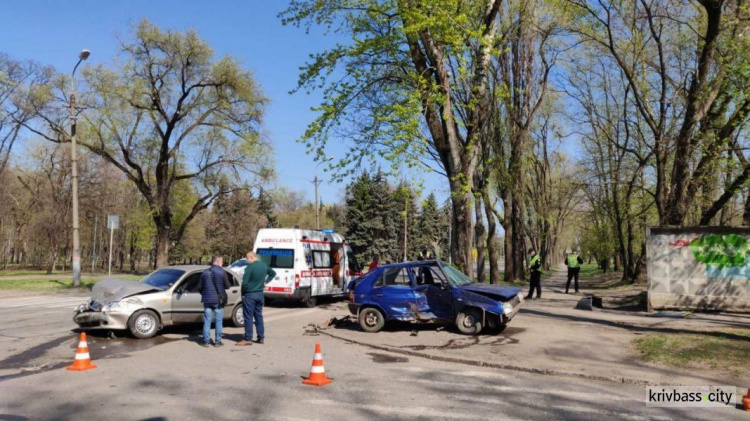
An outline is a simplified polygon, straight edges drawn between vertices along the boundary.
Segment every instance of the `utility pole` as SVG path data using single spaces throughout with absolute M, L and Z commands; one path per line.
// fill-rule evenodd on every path
M 315 203 L 316 225 L 316 229 L 320 230 L 319 215 L 319 203 L 318 188 L 319 184 L 323 182 L 324 180 L 318 178 L 318 168 L 321 164 L 329 162 L 334 159 L 331 157 L 325 157 L 318 162 L 315 167 L 315 178 L 312 182 L 315 186 Z
M 78 180 L 77 163 L 76 140 L 76 131 L 77 119 L 75 105 L 75 94 L 71 92 L 70 97 L 70 108 L 69 108 L 71 124 L 70 132 L 71 140 L 72 188 L 72 210 L 73 250 L 72 262 L 73 276 L 73 286 L 80 286 L 81 278 L 80 246 L 79 233 L 78 200 Z M 89 50 L 83 49 L 79 55 L 79 60 L 73 70 L 71 81 L 72 90 L 75 90 L 75 72 L 80 63 L 88 58 L 90 54 Z
M 404 247 L 404 257 L 403 261 L 406 262 L 408 261 L 408 250 L 407 246 L 408 226 L 408 203 L 409 199 L 408 195 L 408 191 L 405 190 L 405 200 L 404 223 L 404 237 L 403 241 Z
M 98 213 L 95 213 L 94 235 L 94 238 L 92 251 L 93 257 L 92 255 L 91 273 L 93 274 L 95 269 L 96 257 L 97 234 L 98 217 Z
M 316 173 L 315 178 L 312 182 L 315 186 L 315 205 L 316 225 L 316 229 L 320 230 L 319 217 L 319 204 L 318 187 L 320 183 L 322 183 L 323 180 L 318 179 L 317 172 L 316 170 Z

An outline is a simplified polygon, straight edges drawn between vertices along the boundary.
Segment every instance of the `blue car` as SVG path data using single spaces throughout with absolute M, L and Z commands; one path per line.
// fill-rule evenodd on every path
M 479 334 L 485 326 L 497 332 L 502 331 L 523 304 L 524 298 L 520 288 L 491 285 L 474 282 L 457 269 L 442 261 L 428 260 L 384 265 L 349 283 L 349 311 L 357 317 L 362 329 L 367 332 L 379 332 L 387 321 L 405 321 L 417 323 L 454 323 L 463 334 Z

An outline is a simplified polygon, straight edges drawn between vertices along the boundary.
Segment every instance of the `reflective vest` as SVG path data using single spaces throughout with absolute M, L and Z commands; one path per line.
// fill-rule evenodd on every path
M 428 260 L 432 259 L 432 254 L 430 250 L 427 250 L 426 253 L 424 253 L 420 251 L 418 255 L 418 260 Z
M 579 268 L 580 266 L 577 255 L 570 253 L 567 258 L 568 266 L 570 268 Z
M 534 265 L 535 266 L 539 260 L 540 259 L 539 254 L 536 254 L 530 258 L 529 262 L 529 266 L 533 268 L 532 269 L 532 271 L 538 271 L 538 269 L 533 269 Z

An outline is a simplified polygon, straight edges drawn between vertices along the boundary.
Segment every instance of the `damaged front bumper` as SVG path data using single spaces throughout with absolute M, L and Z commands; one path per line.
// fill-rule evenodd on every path
M 80 328 L 89 329 L 105 329 L 122 330 L 126 329 L 130 314 L 114 313 L 107 313 L 92 311 L 84 311 L 74 315 L 73 320 Z

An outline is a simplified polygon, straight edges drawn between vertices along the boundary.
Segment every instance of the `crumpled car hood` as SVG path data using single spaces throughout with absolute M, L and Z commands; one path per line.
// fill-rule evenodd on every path
M 148 292 L 158 292 L 162 290 L 136 281 L 127 281 L 112 279 L 106 279 L 97 283 L 93 286 L 91 299 L 100 303 L 106 303 L 120 300 L 127 297 Z
M 521 290 L 519 287 L 507 287 L 478 283 L 474 283 L 472 284 L 466 285 L 459 287 L 463 290 L 468 291 L 485 296 L 491 299 L 505 301 L 514 298 Z

